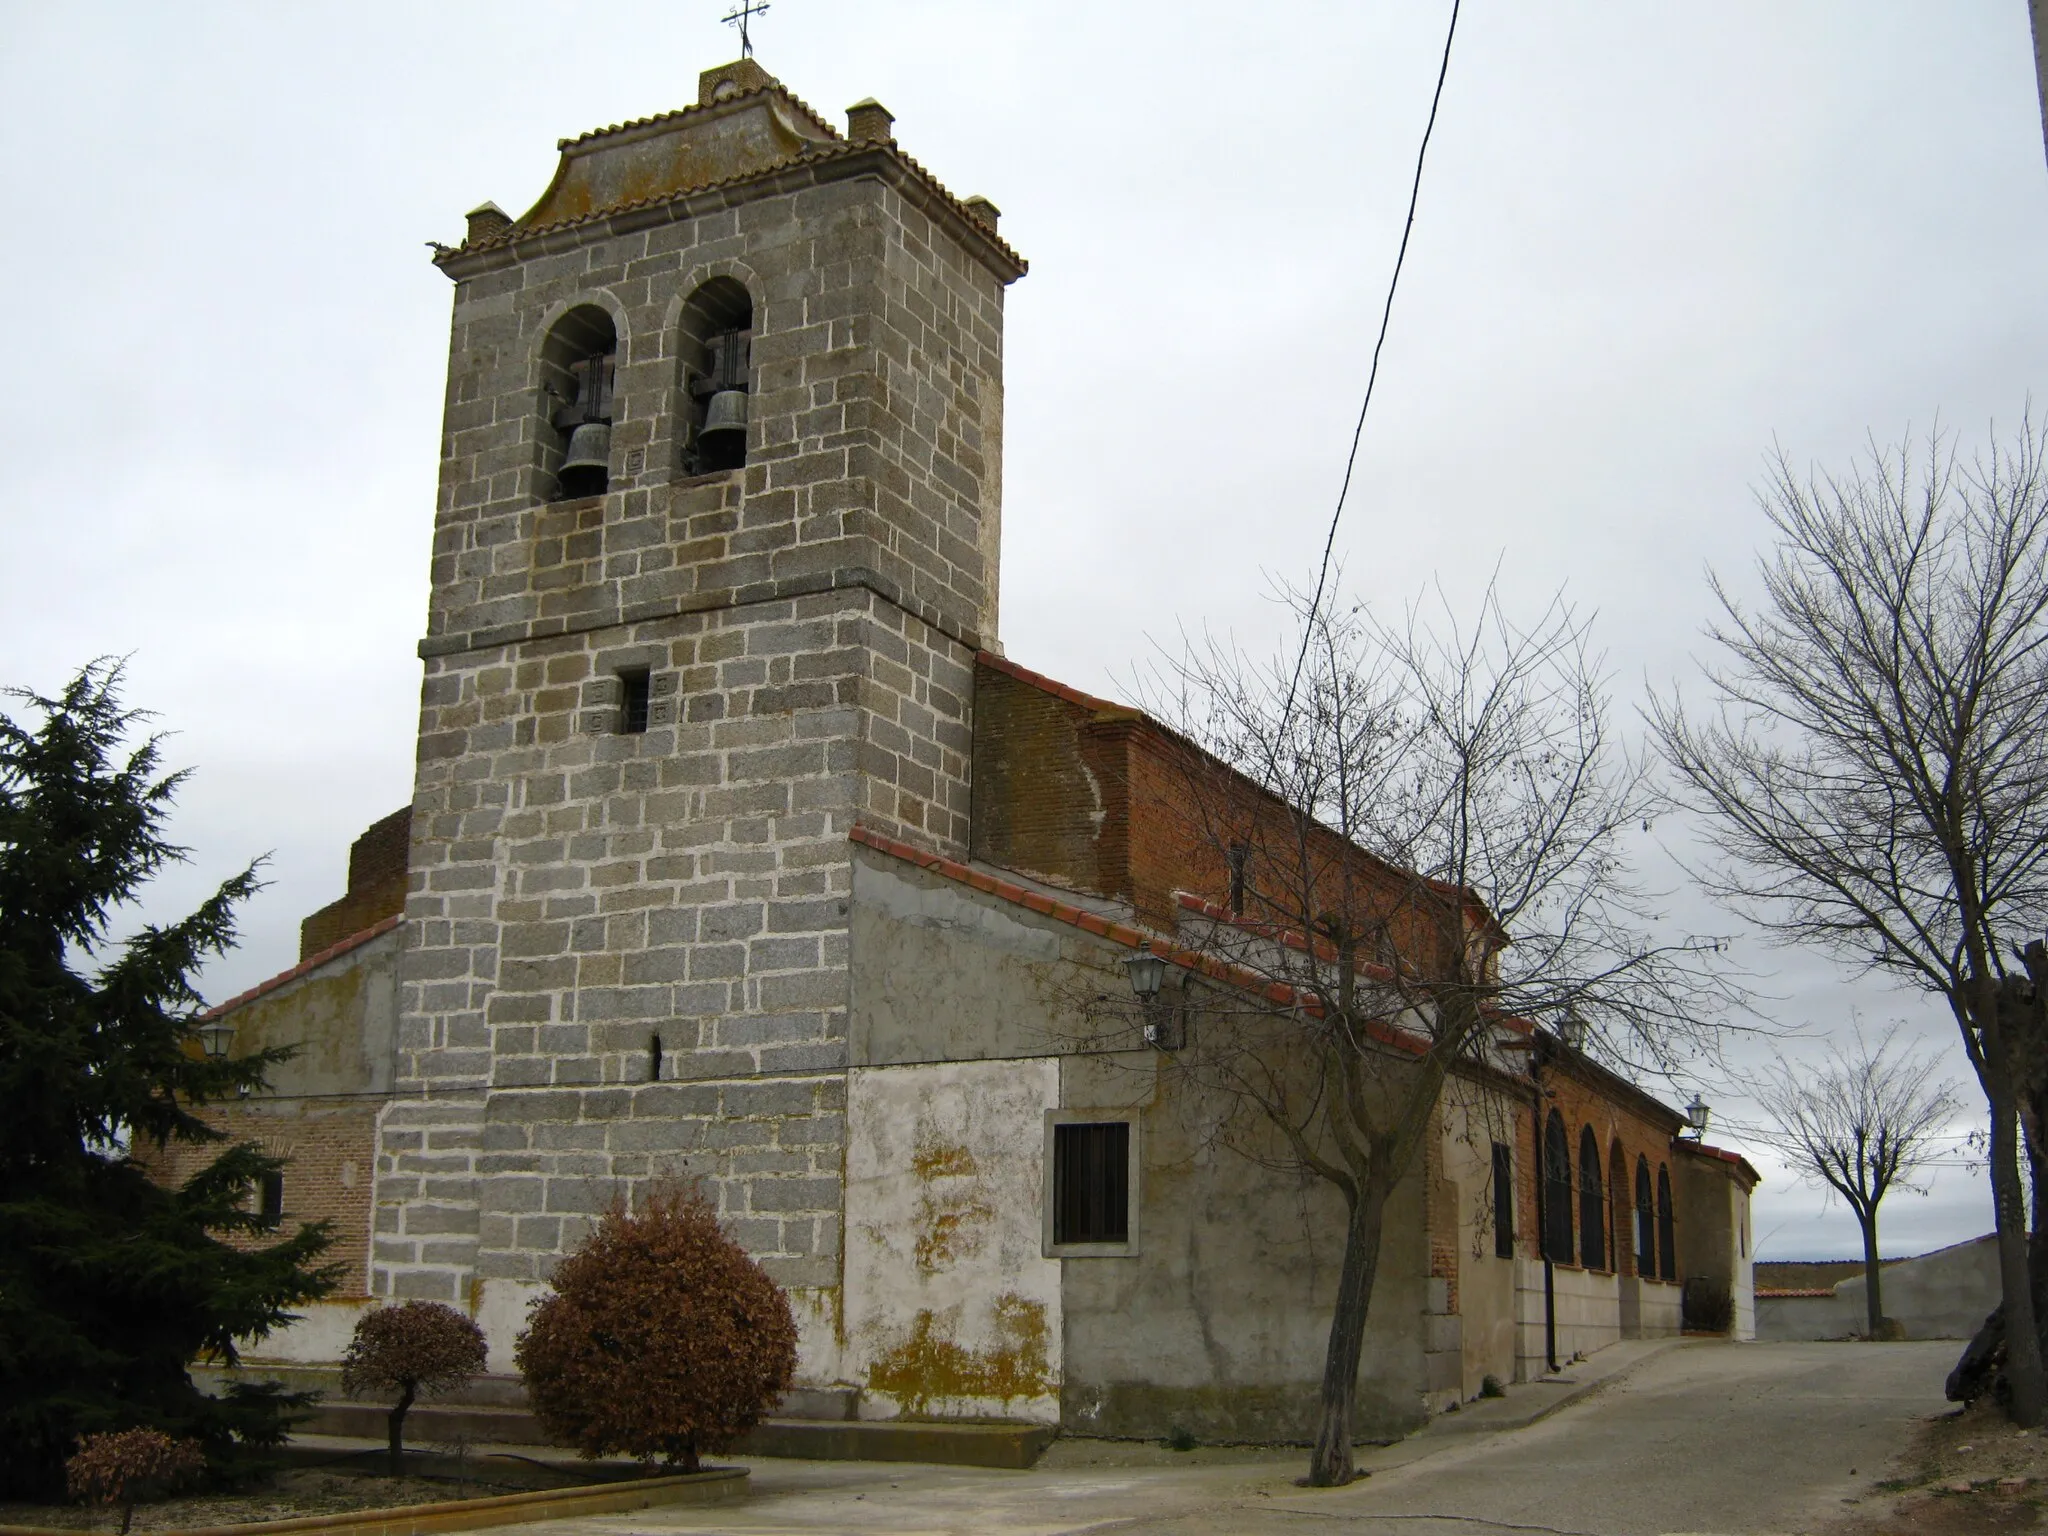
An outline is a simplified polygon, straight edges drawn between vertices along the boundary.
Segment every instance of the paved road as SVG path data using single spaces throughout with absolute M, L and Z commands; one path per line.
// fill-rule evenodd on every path
M 1756 1536 L 1814 1531 L 1848 1510 L 1844 1501 L 1867 1494 L 1919 1420 L 1944 1409 L 1940 1385 L 1956 1347 L 1939 1343 L 1895 1345 L 1808 1344 L 1690 1345 L 1662 1353 L 1589 1397 L 1527 1428 L 1495 1434 L 1427 1436 L 1367 1459 L 1374 1476 L 1341 1490 L 1295 1488 L 1301 1459 L 1157 1458 L 1138 1466 L 1087 1465 L 1086 1449 L 1064 1445 L 1032 1472 L 1010 1473 L 929 1467 L 763 1461 L 754 1464 L 753 1497 L 734 1507 L 660 1511 L 558 1523 L 549 1536 L 666 1536 L 670 1533 L 905 1533 L 909 1536 L 1046 1536 L 1115 1531 L 1147 1536 L 1329 1532 L 1353 1536 L 1551 1536 L 1667 1536 L 1671 1533 Z

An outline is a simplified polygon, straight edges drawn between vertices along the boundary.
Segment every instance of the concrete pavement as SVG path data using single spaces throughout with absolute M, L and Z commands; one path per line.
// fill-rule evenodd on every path
M 1644 1357 L 1570 1405 L 1524 1427 L 1479 1434 L 1439 1425 L 1396 1446 L 1361 1457 L 1372 1477 L 1338 1491 L 1297 1488 L 1303 1453 L 1201 1451 L 1178 1456 L 1159 1448 L 1064 1442 L 1029 1472 L 866 1464 L 753 1461 L 753 1497 L 735 1508 L 674 1510 L 556 1523 L 560 1536 L 664 1536 L 669 1533 L 895 1532 L 918 1536 L 1052 1536 L 1112 1530 L 1159 1536 L 1326 1531 L 1382 1536 L 1484 1536 L 1492 1531 L 1561 1536 L 1771 1536 L 1820 1530 L 1869 1492 L 1921 1420 L 1944 1409 L 1940 1385 L 1956 1350 L 1952 1343 L 1729 1345 L 1695 1342 Z

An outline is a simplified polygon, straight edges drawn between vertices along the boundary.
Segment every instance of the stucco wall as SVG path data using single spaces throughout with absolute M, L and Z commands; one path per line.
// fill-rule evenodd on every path
M 1881 1292 L 1884 1313 L 1904 1324 L 1908 1338 L 1970 1338 L 2001 1299 L 1995 1237 L 1989 1235 L 1909 1259 L 1884 1264 Z M 1756 1304 L 1756 1337 L 1784 1341 L 1840 1338 L 1865 1332 L 1867 1325 L 1866 1280 L 1860 1273 L 1839 1283 L 1829 1295 L 1814 1297 L 1758 1297 Z
M 1041 1255 L 1044 1113 L 1058 1102 L 1058 1064 L 1049 1058 L 852 1069 L 848 1080 L 844 1375 L 864 1388 L 860 1406 L 863 1417 L 998 1416 L 1057 1421 L 1061 1357 L 1060 1262 Z
M 1754 1263 L 1749 1230 L 1749 1195 L 1737 1165 L 1717 1154 L 1682 1142 L 1674 1144 L 1672 1166 L 1677 1217 L 1680 1280 L 1706 1279 L 1726 1287 L 1733 1303 L 1730 1337 L 1743 1340 L 1756 1338 Z
M 1443 1170 L 1451 1185 L 1456 1214 L 1457 1301 L 1462 1349 L 1460 1395 L 1467 1400 L 1477 1395 L 1489 1374 L 1501 1382 L 1514 1381 L 1517 1363 L 1516 1260 L 1496 1256 L 1492 1146 L 1497 1141 L 1515 1150 L 1526 1137 L 1527 1106 L 1464 1084 L 1454 1084 L 1443 1115 Z M 1533 1235 L 1516 1229 L 1507 1235 L 1518 1253 L 1533 1248 Z M 1516 1166 L 1516 1179 L 1527 1179 L 1529 1170 Z
M 852 920 L 852 1000 L 848 1031 L 856 1088 L 850 1088 L 847 1301 L 848 1376 L 871 1383 L 876 1351 L 861 1339 L 894 1340 L 927 1309 L 936 1323 L 949 1306 L 974 1333 L 953 1339 L 967 1354 L 1002 1344 L 1004 1321 L 990 1308 L 973 1322 L 964 1303 L 933 1301 L 985 1269 L 978 1253 L 944 1279 L 918 1272 L 919 1202 L 937 1212 L 991 1206 L 972 1220 L 990 1253 L 1028 1225 L 1037 1254 L 1043 1207 L 1043 1116 L 1027 1127 L 1028 1084 L 1056 1062 L 1059 1107 L 1136 1113 L 1141 1170 L 1137 1252 L 1130 1257 L 1038 1259 L 1003 1274 L 994 1295 L 1029 1293 L 1040 1263 L 1059 1276 L 1046 1362 L 1057 1374 L 1061 1419 L 1072 1432 L 1155 1439 L 1181 1428 L 1206 1441 L 1301 1440 L 1310 1436 L 1341 1246 L 1341 1199 L 1328 1187 L 1276 1174 L 1212 1142 L 1216 1110 L 1167 1056 L 1130 1048 L 1137 1023 L 1082 1018 L 1087 998 L 1129 996 L 1116 946 L 881 854 L 856 850 Z M 1393 1437 L 1421 1421 L 1426 1263 L 1419 1160 L 1388 1210 L 1361 1374 L 1359 1434 Z M 949 1181 L 916 1178 L 920 1116 L 930 1119 L 935 1145 L 952 1136 L 971 1151 L 977 1175 Z M 978 1191 L 974 1179 L 994 1154 L 1013 1164 L 999 1184 Z M 871 1190 L 884 1201 L 883 1232 L 860 1235 Z M 1012 1415 L 1041 1409 L 1015 1398 L 1002 1407 Z

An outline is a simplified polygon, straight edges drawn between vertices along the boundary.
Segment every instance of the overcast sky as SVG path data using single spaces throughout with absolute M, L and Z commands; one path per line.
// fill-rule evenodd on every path
M 0 469 L 0 680 L 52 689 L 90 656 L 129 654 L 131 695 L 176 732 L 172 760 L 196 768 L 175 828 L 198 856 L 157 893 L 164 914 L 263 852 L 273 884 L 247 911 L 245 947 L 207 976 L 218 998 L 292 963 L 298 918 L 342 892 L 348 841 L 408 797 L 451 284 L 426 259 L 485 198 L 520 213 L 548 183 L 559 137 L 694 102 L 697 72 L 737 54 L 721 0 L 646 3 L 52 4 L 0 2 L 0 182 L 15 421 Z M 1467 598 L 1499 561 L 1511 604 L 1536 605 L 1558 586 L 1596 615 L 1622 706 L 1690 674 L 1706 609 L 1705 568 L 1743 577 L 1764 532 L 1753 494 L 1769 446 L 1830 467 L 1941 419 L 1967 446 L 2022 413 L 2048 343 L 2048 191 L 2024 0 L 1649 5 L 1467 2 L 1340 554 L 1354 595 L 1399 606 L 1433 578 Z M 1013 658 L 1088 689 L 1123 694 L 1154 643 L 1206 626 L 1265 651 L 1280 635 L 1268 578 L 1312 581 L 1391 264 L 1449 7 L 1415 0 L 1253 6 L 1197 0 L 1061 5 L 778 0 L 755 28 L 760 62 L 829 118 L 870 94 L 896 112 L 898 140 L 959 195 L 987 194 L 1033 269 L 1009 294 L 1002 641 Z M 1810 958 L 1743 946 L 1781 1026 L 1902 1018 L 1967 1075 L 1944 1015 Z M 1698 1079 L 1767 1176 L 1756 1223 L 1765 1257 L 1854 1252 L 1854 1221 L 1786 1177 L 1719 1076 Z M 1989 1229 L 1984 1181 L 1958 1166 L 1887 1208 L 1887 1252 L 1911 1252 Z M 1727 926 L 1677 891 L 1678 920 Z

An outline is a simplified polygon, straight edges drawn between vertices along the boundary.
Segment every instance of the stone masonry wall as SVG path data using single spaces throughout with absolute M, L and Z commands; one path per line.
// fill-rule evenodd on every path
M 466 1301 L 484 1324 L 500 1369 L 527 1299 L 611 1200 L 667 1175 L 702 1177 L 731 1229 L 797 1298 L 807 1379 L 834 1375 L 842 1245 L 851 829 L 856 821 L 949 854 L 966 851 L 973 658 L 993 622 L 1003 282 L 916 195 L 887 147 L 675 203 L 628 228 L 607 219 L 443 261 L 457 281 L 419 739 L 399 1019 L 398 1092 L 381 1115 L 371 1287 L 377 1295 Z M 683 476 L 685 301 L 714 277 L 742 283 L 753 300 L 749 453 L 744 469 Z M 607 312 L 618 339 L 609 489 L 601 496 L 550 502 L 556 436 L 544 421 L 542 346 L 564 314 L 585 305 Z M 621 732 L 621 674 L 649 673 L 648 730 Z
M 424 696 L 409 949 L 400 1006 L 400 1100 L 384 1114 L 376 1254 L 379 1294 L 466 1300 L 487 1312 L 479 1286 L 539 1284 L 607 1202 L 651 1177 L 702 1176 L 732 1229 L 783 1283 L 827 1305 L 839 1274 L 851 827 L 856 816 L 903 826 L 910 804 L 965 818 L 967 740 L 948 700 L 969 697 L 972 654 L 861 588 L 432 660 Z M 659 716 L 644 735 L 617 734 L 614 667 L 648 665 Z M 654 1079 L 651 1045 L 658 1033 L 664 1062 Z
M 993 615 L 992 551 L 983 546 L 982 515 L 1000 474 L 989 456 L 999 439 L 1002 284 L 908 202 L 876 179 L 809 187 L 627 235 L 594 230 L 584 244 L 464 279 L 456 298 L 427 649 L 455 649 L 750 599 L 864 576 L 920 616 L 974 642 Z M 743 283 L 754 297 L 750 454 L 739 485 L 696 495 L 691 481 L 678 481 L 683 301 L 704 282 L 723 275 Z M 547 503 L 551 482 L 539 360 L 543 336 L 575 304 L 608 310 L 620 339 L 610 494 L 600 518 L 583 503 Z

